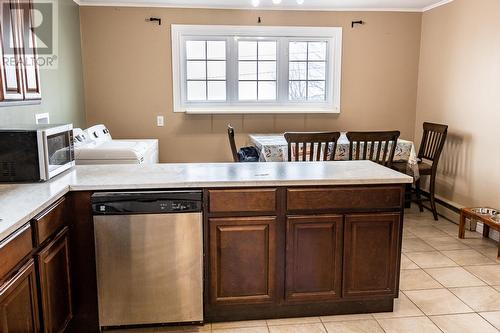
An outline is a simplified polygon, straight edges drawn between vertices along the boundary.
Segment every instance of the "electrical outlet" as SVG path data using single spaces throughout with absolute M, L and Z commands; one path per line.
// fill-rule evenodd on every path
M 38 114 L 35 114 L 35 123 L 38 124 L 49 124 L 50 122 L 50 118 L 49 113 L 42 113 Z
M 157 115 L 157 126 L 159 127 L 163 127 L 164 125 L 164 116 L 159 115 L 158 117 Z

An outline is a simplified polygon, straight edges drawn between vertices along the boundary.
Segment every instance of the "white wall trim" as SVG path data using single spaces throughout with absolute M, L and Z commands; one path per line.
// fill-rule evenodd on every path
M 343 27 L 313 27 L 291 26 L 242 26 L 220 25 L 186 25 L 172 24 L 171 28 L 173 91 L 173 100 L 174 112 L 203 113 L 267 113 L 329 113 L 340 113 L 341 93 L 342 39 Z M 237 60 L 235 52 L 230 58 L 231 49 L 229 45 L 234 49 L 237 45 L 233 37 L 237 36 L 262 37 L 270 36 L 281 39 L 285 44 L 278 48 L 277 65 L 285 63 L 284 73 L 288 73 L 288 55 L 284 54 L 286 44 L 290 38 L 310 38 L 328 40 L 327 61 L 327 74 L 326 83 L 328 92 L 325 101 L 320 103 L 304 102 L 289 102 L 287 90 L 284 95 L 280 87 L 288 87 L 288 77 L 276 80 L 279 91 L 276 96 L 276 100 L 268 103 L 262 102 L 248 102 L 240 101 L 235 98 L 235 90 L 228 90 L 227 100 L 218 103 L 204 102 L 186 102 L 185 72 L 185 56 L 183 47 L 185 38 L 191 36 L 207 36 L 213 38 L 222 38 L 226 40 L 228 53 L 226 59 L 229 67 L 232 61 Z M 227 76 L 228 87 L 234 87 L 229 83 L 234 82 L 235 78 L 228 69 Z
M 442 6 L 450 3 L 454 1 L 455 0 L 444 0 L 435 4 L 427 6 L 428 7 L 423 8 L 422 12 L 425 12 Z
M 285 7 L 280 6 L 272 7 L 260 7 L 256 8 L 250 6 L 246 7 L 226 6 L 202 6 L 163 4 L 155 2 L 144 2 L 138 1 L 132 2 L 110 1 L 104 1 L 72 0 L 76 3 L 81 6 L 112 7 L 133 7 L 156 8 L 179 8 L 202 9 L 222 9 L 243 10 L 266 11 L 327 11 L 350 12 L 423 12 L 444 5 L 454 0 L 446 0 L 424 8 L 400 8 L 396 7 L 392 8 L 337 8 L 333 7 L 317 8 Z

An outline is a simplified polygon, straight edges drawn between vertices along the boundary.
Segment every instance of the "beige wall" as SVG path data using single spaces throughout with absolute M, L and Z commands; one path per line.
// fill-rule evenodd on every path
M 72 123 L 76 126 L 85 126 L 85 113 L 83 87 L 80 35 L 79 8 L 72 0 L 56 0 L 58 8 L 59 31 L 58 29 L 59 45 L 58 56 L 59 60 L 57 69 L 42 69 L 40 75 L 41 79 L 42 99 L 41 104 L 10 107 L 0 107 L 0 125 L 35 123 L 35 114 L 48 112 L 52 123 Z
M 500 12 L 500 2 L 496 0 L 456 0 L 449 4 L 424 13 L 422 25 L 422 42 L 420 63 L 415 137 L 420 140 L 422 130 L 420 126 L 423 121 L 441 122 L 450 125 L 450 135 L 444 151 L 438 183 L 438 192 L 444 198 L 463 205 L 488 205 L 500 207 L 500 156 L 498 149 L 500 137 L 500 22 L 497 17 Z
M 155 137 L 160 139 L 162 162 L 230 161 L 230 153 L 225 130 L 227 122 L 233 124 L 238 132 L 238 145 L 246 144 L 246 133 L 257 132 L 281 132 L 287 130 L 369 130 L 400 129 L 403 137 L 413 138 L 421 25 L 421 13 L 369 12 L 321 12 L 228 10 L 141 8 L 80 7 L 84 67 L 86 112 L 88 124 L 106 123 L 116 138 L 136 137 L 140 138 Z M 170 24 L 233 24 L 254 25 L 260 15 L 265 25 L 343 26 L 342 110 L 340 115 L 213 115 L 186 115 L 172 112 L 172 84 L 171 67 Z M 161 114 L 166 117 L 166 127 L 160 128 L 155 126 L 156 116 Z M 350 22 L 361 18 L 368 24 L 351 30 Z M 151 16 L 160 16 L 163 21 L 162 26 L 144 21 Z

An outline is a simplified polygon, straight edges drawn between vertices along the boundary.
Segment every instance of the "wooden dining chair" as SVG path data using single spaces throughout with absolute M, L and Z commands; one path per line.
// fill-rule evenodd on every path
M 423 134 L 421 143 L 418 154 L 419 161 L 418 165 L 420 176 L 430 176 L 429 193 L 429 200 L 431 205 L 431 209 L 435 220 L 438 221 L 438 216 L 435 201 L 435 183 L 438 164 L 447 136 L 448 126 L 446 125 L 424 122 L 423 125 Z M 421 196 L 420 177 L 415 183 L 416 198 L 421 212 L 423 211 L 423 206 Z
M 238 151 L 236 147 L 235 138 L 235 132 L 233 127 L 229 124 L 227 130 L 229 142 L 233 158 L 234 162 L 238 162 L 240 161 L 239 158 Z
M 288 162 L 297 161 L 334 161 L 337 146 L 337 142 L 340 136 L 340 132 L 286 132 L 284 135 L 288 145 Z M 300 145 L 302 148 L 302 156 L 300 156 Z
M 259 162 L 259 153 L 256 148 L 252 146 L 244 147 L 240 147 L 240 149 L 237 149 L 235 141 L 235 132 L 233 127 L 229 123 L 228 125 L 227 132 L 232 155 L 234 162 Z
M 380 131 L 376 132 L 348 132 L 346 135 L 349 141 L 349 160 L 370 160 L 385 166 L 390 167 L 392 164 L 398 139 L 400 135 L 400 131 Z

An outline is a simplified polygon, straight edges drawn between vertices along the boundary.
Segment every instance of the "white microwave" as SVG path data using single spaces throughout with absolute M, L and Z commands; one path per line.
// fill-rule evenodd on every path
M 34 182 L 45 181 L 71 168 L 75 165 L 74 157 L 73 128 L 72 124 L 57 125 L 43 124 L 28 126 L 18 126 L 0 127 L 0 182 Z

